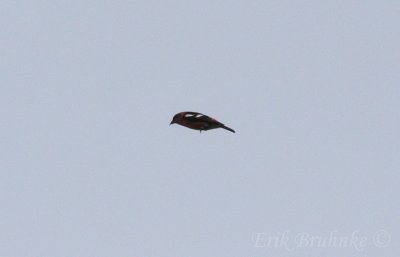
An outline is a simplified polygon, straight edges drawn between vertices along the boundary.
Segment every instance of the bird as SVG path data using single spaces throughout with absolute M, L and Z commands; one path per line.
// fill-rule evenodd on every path
M 197 112 L 185 111 L 187 112 L 182 112 L 175 114 L 170 124 L 170 125 L 174 124 L 178 124 L 192 129 L 202 131 L 206 131 L 211 129 L 222 128 L 232 132 L 235 133 L 235 131 L 215 119 L 203 114 Z

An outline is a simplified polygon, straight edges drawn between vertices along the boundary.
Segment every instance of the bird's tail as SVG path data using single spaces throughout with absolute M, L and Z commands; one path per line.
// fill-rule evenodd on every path
M 221 125 L 221 128 L 223 128 L 232 132 L 234 133 L 236 132 L 232 129 L 224 125 Z

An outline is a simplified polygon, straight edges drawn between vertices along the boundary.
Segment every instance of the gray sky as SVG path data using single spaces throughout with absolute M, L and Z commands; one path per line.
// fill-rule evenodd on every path
M 400 1 L 176 1 L 76 1 L 15 1 L 3 0 L 0 9 L 1 46 L 0 71 L 1 139 L 0 158 L 0 257 L 107 257 L 111 256 L 164 257 L 188 256 L 192 257 L 341 256 L 399 256 L 400 108 Z M 198 111 L 216 118 L 236 130 L 236 134 L 220 129 L 201 133 L 178 126 L 168 126 L 173 115 L 181 111 Z M 351 243 L 316 245 L 311 238 L 347 238 Z

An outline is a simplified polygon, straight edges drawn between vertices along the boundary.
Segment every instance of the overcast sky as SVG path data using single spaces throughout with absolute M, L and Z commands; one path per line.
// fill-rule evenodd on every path
M 400 253 L 399 238 L 400 196 L 400 4 L 399 0 L 367 1 L 338 0 L 334 1 L 188 1 L 22 0 L 18 1 L 2 0 L 0 7 L 1 50 L 0 61 L 0 257 L 180 257 L 355 256 L 398 257 Z M 236 134 L 220 129 L 201 133 L 176 125 L 168 126 L 174 114 L 182 111 L 197 111 L 215 118 L 236 130 Z M 325 244 L 317 244 L 318 238 L 325 239 Z

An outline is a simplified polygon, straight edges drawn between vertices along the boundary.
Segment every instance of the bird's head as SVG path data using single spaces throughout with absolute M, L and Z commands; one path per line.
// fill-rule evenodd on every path
M 170 125 L 174 124 L 175 122 L 176 124 L 179 118 L 180 113 L 179 113 L 175 115 L 174 116 L 171 122 L 170 121 Z

